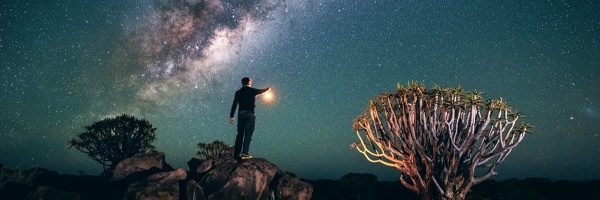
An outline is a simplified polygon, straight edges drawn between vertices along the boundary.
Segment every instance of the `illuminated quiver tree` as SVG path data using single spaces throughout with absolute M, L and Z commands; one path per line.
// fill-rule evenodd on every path
M 401 172 L 400 180 L 404 186 L 419 194 L 424 199 L 464 199 L 471 187 L 496 174 L 495 169 L 522 140 L 531 126 L 526 123 L 516 124 L 521 114 L 510 109 L 502 99 L 484 100 L 478 92 L 465 93 L 459 86 L 452 88 L 443 88 L 436 86 L 427 90 L 424 85 L 410 82 L 408 87 L 404 88 L 399 83 L 396 93 L 385 93 L 370 102 L 366 111 L 355 119 L 353 128 L 361 142 L 350 145 L 366 157 L 370 162 L 378 163 L 395 168 Z

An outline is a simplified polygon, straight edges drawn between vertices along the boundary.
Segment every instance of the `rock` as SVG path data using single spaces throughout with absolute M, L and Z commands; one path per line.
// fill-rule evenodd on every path
M 307 200 L 311 199 L 313 188 L 309 183 L 303 182 L 292 176 L 286 173 L 282 174 L 284 175 L 278 177 L 278 179 L 274 180 L 274 184 L 276 184 L 274 195 L 276 199 L 287 200 Z
M 40 186 L 35 189 L 35 190 L 28 194 L 25 200 L 42 200 L 46 199 L 75 200 L 81 200 L 81 197 L 76 193 L 69 192 L 61 190 L 46 186 Z
M 207 172 L 213 168 L 213 166 L 223 166 L 221 167 L 228 166 L 235 166 L 235 164 L 239 162 L 231 158 L 220 158 L 218 159 L 209 159 L 205 161 L 200 164 L 195 168 L 193 168 L 195 173 L 196 174 L 200 175 L 200 176 Z M 221 169 L 222 171 L 222 168 L 218 168 L 216 169 Z
M 162 152 L 157 152 L 155 153 L 151 153 L 144 155 L 127 158 L 118 163 L 114 170 L 111 178 L 111 182 L 115 182 L 120 181 L 125 179 L 129 176 L 137 172 L 155 171 L 151 173 L 153 174 L 173 169 L 165 169 L 165 154 Z M 145 174 L 146 177 L 152 174 Z
M 268 195 L 270 195 L 268 185 L 279 169 L 273 164 L 263 159 L 258 158 L 254 159 L 246 160 L 242 162 L 237 162 L 229 157 L 224 159 L 215 159 L 211 161 L 212 166 L 210 170 L 206 173 L 199 183 L 203 187 L 208 199 L 266 199 Z M 202 164 L 199 168 L 203 166 Z
M 202 188 L 198 183 L 193 180 L 189 180 L 187 183 L 186 188 L 187 200 L 205 200 L 205 196 L 204 192 Z
M 312 192 L 312 185 L 302 182 L 291 176 L 285 176 L 283 172 L 275 165 L 262 158 L 255 158 L 238 162 L 232 158 L 217 158 L 206 160 L 194 170 L 200 177 L 191 177 L 194 179 L 199 179 L 198 183 L 202 188 L 207 200 L 227 199 L 266 199 L 275 197 L 275 192 L 279 191 L 281 199 L 310 199 Z M 298 192 L 295 197 L 293 192 Z M 280 178 L 275 180 L 275 177 L 284 177 Z
M 141 199 L 150 200 L 154 199 L 159 200 L 179 200 L 180 190 L 179 182 L 186 179 L 187 173 L 182 167 L 174 171 L 159 173 L 151 176 L 147 178 L 131 184 L 125 194 L 123 199 L 127 200 L 130 199 Z
M 189 169 L 197 169 L 199 165 L 201 165 L 203 161 L 197 158 L 191 158 L 187 163 Z M 187 175 L 191 176 L 195 176 L 197 175 L 195 170 L 190 170 L 189 174 Z

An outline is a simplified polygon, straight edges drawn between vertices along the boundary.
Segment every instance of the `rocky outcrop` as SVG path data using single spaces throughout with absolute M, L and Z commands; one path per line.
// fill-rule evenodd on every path
M 205 194 L 201 186 L 197 184 L 198 183 L 193 180 L 189 180 L 187 183 L 186 191 L 187 195 L 187 200 L 205 200 Z
M 262 158 L 257 158 L 240 161 L 239 162 L 231 158 L 208 159 L 197 166 L 190 166 L 191 172 L 194 176 L 188 177 L 198 182 L 207 200 L 216 199 L 282 199 L 299 200 L 310 199 L 312 195 L 312 186 L 288 174 L 281 171 L 277 166 Z M 187 162 L 191 164 L 196 162 Z
M 266 199 L 273 194 L 274 189 L 269 187 L 270 183 L 275 178 L 276 174 L 281 172 L 275 165 L 263 159 L 259 158 L 246 160 L 239 162 L 230 158 L 221 158 L 217 159 L 210 159 L 203 162 L 195 171 L 202 176 L 198 177 L 192 177 L 193 179 L 198 180 L 198 184 L 202 187 L 207 199 Z
M 268 199 L 303 200 L 311 198 L 313 190 L 311 185 L 298 179 L 294 176 L 284 172 L 275 165 L 265 159 L 260 158 L 238 161 L 231 158 L 220 158 L 204 160 L 194 159 L 187 163 L 190 167 L 189 172 L 182 168 L 174 170 L 164 162 L 165 157 L 164 153 L 153 153 L 147 155 L 128 158 L 120 162 L 115 169 L 112 177 L 98 176 L 88 176 L 60 175 L 56 173 L 44 173 L 34 180 L 31 186 L 15 185 L 17 183 L 10 183 L 4 188 L 0 188 L 0 199 L 23 199 L 26 195 L 28 199 L 89 199 L 93 200 L 116 199 L 130 200 L 128 199 L 207 200 Z M 23 190 L 17 190 L 13 188 L 23 188 Z
M 115 182 L 120 181 L 125 179 L 134 173 L 143 172 L 155 171 L 155 173 L 165 170 L 172 170 L 172 168 L 165 163 L 165 154 L 162 152 L 155 152 L 140 156 L 136 156 L 125 159 L 118 163 L 114 170 L 111 178 L 111 182 Z
M 139 199 L 154 200 L 152 199 L 161 200 L 178 200 L 180 195 L 179 184 L 180 181 L 184 181 L 186 179 L 187 173 L 182 167 L 174 171 L 159 173 L 151 176 L 147 178 L 131 184 L 128 189 L 124 196 L 124 199 Z
M 273 181 L 275 187 L 274 195 L 275 199 L 288 200 L 311 199 L 312 191 L 313 193 L 313 188 L 311 184 L 301 181 L 294 177 L 286 173 L 281 176 L 277 177 L 277 179 Z
M 166 171 L 163 153 L 147 155 L 129 158 L 118 164 L 112 177 L 113 183 L 127 184 L 127 190 L 122 199 L 165 199 L 212 200 L 229 199 L 227 200 L 246 199 L 280 199 L 299 200 L 310 199 L 312 195 L 312 186 L 282 171 L 275 165 L 264 159 L 260 158 L 238 161 L 232 158 L 220 158 L 204 160 L 193 159 L 188 162 L 190 169 L 188 173 L 182 168 L 172 171 Z M 143 174 L 146 177 L 138 177 Z

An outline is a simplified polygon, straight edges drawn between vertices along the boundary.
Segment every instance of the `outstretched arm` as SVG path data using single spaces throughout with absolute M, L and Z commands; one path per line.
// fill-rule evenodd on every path
M 258 92 L 259 96 L 261 94 L 263 94 L 271 90 L 271 89 L 272 88 L 268 87 L 264 89 L 259 89 Z

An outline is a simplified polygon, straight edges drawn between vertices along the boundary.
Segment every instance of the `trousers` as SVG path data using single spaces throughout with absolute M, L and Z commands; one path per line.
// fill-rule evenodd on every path
M 234 157 L 239 157 L 241 152 L 243 154 L 248 154 L 251 141 L 255 126 L 255 120 L 256 118 L 253 112 L 249 111 L 239 111 L 238 115 L 237 134 L 234 149 Z

